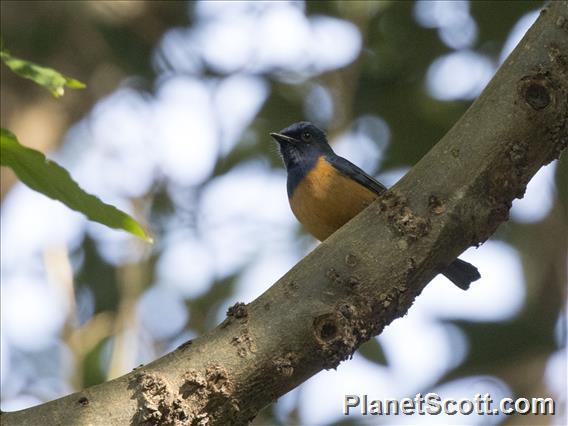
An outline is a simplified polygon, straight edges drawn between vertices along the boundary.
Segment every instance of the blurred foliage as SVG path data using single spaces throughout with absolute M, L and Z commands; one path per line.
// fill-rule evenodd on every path
M 120 301 L 118 286 L 116 268 L 109 264 L 100 256 L 95 243 L 92 238 L 86 237 L 81 246 L 81 253 L 83 260 L 81 267 L 77 272 L 75 278 L 75 285 L 80 289 L 85 288 L 93 294 L 95 302 L 94 313 L 99 313 L 107 311 L 116 312 Z
M 365 115 L 380 116 L 389 124 L 391 140 L 381 164 L 381 172 L 403 166 L 411 166 L 420 159 L 469 107 L 470 101 L 443 102 L 430 97 L 425 88 L 425 74 L 436 57 L 453 51 L 441 41 L 435 29 L 422 28 L 413 18 L 414 2 L 307 2 L 307 14 L 331 16 L 352 21 L 363 35 L 364 45 L 361 55 L 353 64 L 295 84 L 288 84 L 270 75 L 263 76 L 270 85 L 270 95 L 248 131 L 227 155 L 220 154 L 211 177 L 188 192 L 195 205 L 189 208 L 172 195 L 162 177 L 156 177 L 152 192 L 145 197 L 156 238 L 159 242 L 173 225 L 193 234 L 198 232 L 193 218 L 203 189 L 216 178 L 249 160 L 260 159 L 275 168 L 282 166 L 266 134 L 306 117 L 305 102 L 307 94 L 316 84 L 325 87 L 331 94 L 335 108 L 329 131 L 333 135 L 350 128 L 356 119 Z M 0 5 L 5 42 L 15 51 L 85 79 L 88 84 L 85 99 L 64 99 L 69 125 L 86 115 L 96 100 L 111 92 L 126 78 L 141 92 L 152 94 L 157 76 L 150 62 L 152 52 L 166 29 L 191 26 L 195 14 L 186 12 L 187 4 L 182 2 L 12 2 L 2 1 Z M 440 383 L 471 375 L 493 375 L 504 379 L 518 397 L 532 394 L 529 389 L 541 389 L 547 358 L 558 349 L 557 325 L 566 299 L 566 238 L 558 237 L 551 241 L 550 236 L 566 236 L 568 204 L 568 162 L 565 154 L 556 168 L 556 201 L 550 215 L 540 222 L 529 224 L 510 223 L 500 228 L 495 238 L 506 241 L 518 250 L 523 261 L 527 291 L 525 308 L 507 323 L 451 321 L 469 341 L 469 353 L 465 361 L 440 379 Z M 75 263 L 75 284 L 94 297 L 94 317 L 110 311 L 120 314 L 122 293 L 119 288 L 119 266 L 111 264 L 99 252 L 96 241 L 86 235 L 74 256 L 81 259 Z M 473 49 L 490 55 L 495 61 L 511 28 L 522 15 L 541 6 L 542 2 L 471 2 L 471 13 L 477 24 L 478 36 Z M 183 333 L 202 333 L 215 325 L 218 313 L 233 303 L 234 287 L 242 274 L 238 272 L 216 280 L 203 295 L 184 301 L 191 314 Z M 32 102 L 43 95 L 2 75 L 2 123 L 6 128 L 26 102 Z M 83 370 L 83 381 L 76 386 L 98 383 L 107 378 L 102 368 L 109 339 L 103 336 L 88 354 L 76 360 Z M 139 291 L 154 283 L 156 265 L 165 248 L 157 243 L 151 257 L 139 266 L 148 274 Z M 292 410 L 288 419 L 277 419 L 272 407 L 262 411 L 256 424 L 302 423 L 297 408 Z M 377 339 L 361 347 L 361 355 L 384 368 L 385 358 Z M 171 348 L 184 334 L 153 342 L 155 348 Z M 217 70 L 204 69 L 206 76 L 218 76 Z M 357 424 L 350 420 L 336 424 Z
M 107 376 L 106 369 L 101 364 L 101 359 L 103 359 L 103 353 L 105 348 L 109 343 L 109 338 L 104 338 L 99 342 L 95 348 L 94 348 L 84 356 L 82 368 L 83 373 L 82 382 L 85 387 L 93 386 L 106 381 Z
M 358 353 L 368 360 L 374 363 L 381 365 L 388 364 L 384 353 L 382 347 L 376 338 L 373 338 L 368 341 L 362 344 L 358 350 Z

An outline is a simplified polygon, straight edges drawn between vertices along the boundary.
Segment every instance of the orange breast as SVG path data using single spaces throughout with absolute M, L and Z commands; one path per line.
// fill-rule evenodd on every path
M 321 241 L 325 239 L 355 216 L 376 199 L 377 195 L 360 184 L 339 173 L 321 156 L 314 168 L 305 176 L 295 189 L 289 201 L 293 212 L 297 218 L 311 234 Z

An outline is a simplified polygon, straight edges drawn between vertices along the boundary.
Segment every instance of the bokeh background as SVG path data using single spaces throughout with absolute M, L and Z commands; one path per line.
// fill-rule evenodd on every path
M 20 79 L 1 66 L 1 124 L 15 133 L 23 144 L 40 149 L 69 169 L 82 187 L 134 215 L 151 228 L 157 242 L 152 247 L 126 234 L 87 222 L 81 215 L 24 187 L 3 167 L 1 191 L 1 408 L 8 411 L 32 406 L 118 376 L 175 348 L 181 343 L 214 327 L 236 301 L 251 302 L 317 244 L 300 229 L 287 204 L 284 172 L 269 133 L 305 118 L 327 129 L 335 150 L 391 186 L 430 149 L 465 111 L 536 18 L 542 2 L 228 2 L 2 1 L 0 5 L 3 42 L 12 54 L 53 68 L 89 84 L 85 91 L 68 91 L 60 101 L 29 81 Z M 468 250 L 462 257 L 478 266 L 483 276 L 466 294 L 439 276 L 427 287 L 405 318 L 396 321 L 335 371 L 323 371 L 260 413 L 255 424 L 424 424 L 566 424 L 566 303 L 568 212 L 568 163 L 566 155 L 539 171 L 529 185 L 524 199 L 515 201 L 510 218 L 481 248 Z M 493 398 L 554 396 L 558 415 L 548 419 L 521 416 L 380 418 L 342 417 L 343 395 L 367 393 L 371 399 L 412 397 L 418 392 L 437 392 L 443 397 L 470 398 L 476 393 L 491 393 Z

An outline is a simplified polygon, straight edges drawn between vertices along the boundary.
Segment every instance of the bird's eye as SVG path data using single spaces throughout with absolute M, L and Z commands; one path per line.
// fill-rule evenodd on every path
M 303 132 L 301 136 L 302 140 L 306 142 L 311 140 L 312 136 L 311 133 L 306 131 L 307 132 Z

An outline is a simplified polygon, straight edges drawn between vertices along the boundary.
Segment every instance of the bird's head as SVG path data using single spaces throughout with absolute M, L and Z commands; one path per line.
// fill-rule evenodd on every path
M 282 130 L 278 133 L 270 133 L 271 137 L 279 144 L 279 149 L 284 162 L 287 169 L 297 166 L 306 166 L 314 162 L 323 155 L 329 154 L 333 152 L 327 140 L 325 133 L 315 125 L 309 122 L 297 122 Z

